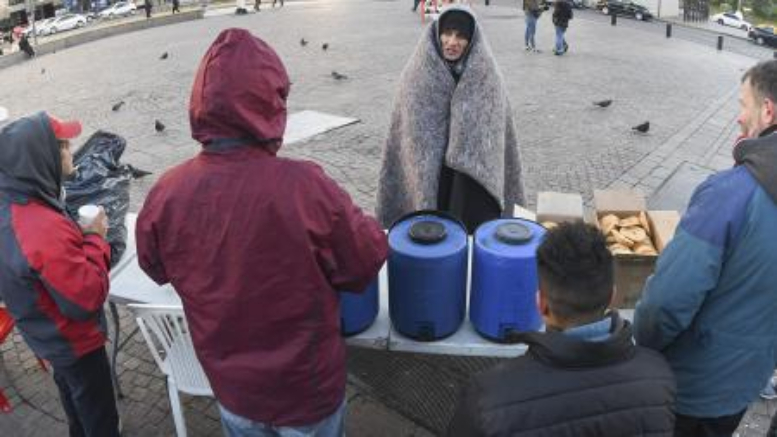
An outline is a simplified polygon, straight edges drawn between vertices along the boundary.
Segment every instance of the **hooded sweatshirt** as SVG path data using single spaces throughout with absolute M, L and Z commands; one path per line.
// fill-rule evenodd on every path
M 5 125 L 0 131 L 0 254 L 0 294 L 24 338 L 36 355 L 49 361 L 56 367 L 73 364 L 78 358 L 103 346 L 105 342 L 105 320 L 102 307 L 109 290 L 108 270 L 110 259 L 110 248 L 104 239 L 97 235 L 83 235 L 79 227 L 66 214 L 60 198 L 62 173 L 59 147 L 45 113 L 39 113 Z
M 635 338 L 639 344 L 661 351 L 666 356 L 676 375 L 678 388 L 677 413 L 695 417 L 720 417 L 739 413 L 753 401 L 774 369 L 777 356 L 777 326 L 774 316 L 777 311 L 777 183 L 777 133 L 773 127 L 757 138 L 744 140 L 735 148 L 735 159 L 739 165 L 710 177 L 695 190 L 685 214 L 672 241 L 659 257 L 654 275 L 648 280 L 635 312 Z
M 283 64 L 271 47 L 245 30 L 229 29 L 222 32 L 204 56 L 194 82 L 190 104 L 191 135 L 203 145 L 202 153 L 166 172 L 150 192 L 138 218 L 136 232 L 140 267 L 159 284 L 171 283 L 181 298 L 198 357 L 221 406 L 240 417 L 275 426 L 300 426 L 313 424 L 332 414 L 344 400 L 346 375 L 345 346 L 340 334 L 339 290 L 362 291 L 376 276 L 387 255 L 386 238 L 379 224 L 356 208 L 348 195 L 315 164 L 277 157 L 286 124 L 286 97 L 290 87 Z
M 447 65 L 457 84 L 466 66 L 467 59 L 471 50 L 473 38 L 475 30 L 475 21 L 473 16 L 465 10 L 453 7 L 455 8 L 449 8 L 440 16 L 438 20 L 434 23 L 437 29 L 437 34 L 436 47 L 439 55 Z M 468 41 L 467 46 L 461 56 L 456 61 L 449 61 L 444 58 L 443 51 L 442 34 L 450 29 L 455 30 Z
M 774 201 L 777 202 L 777 125 L 773 125 L 760 134 L 758 138 L 742 140 L 736 147 L 734 157 L 737 165 L 744 165 L 753 176 Z

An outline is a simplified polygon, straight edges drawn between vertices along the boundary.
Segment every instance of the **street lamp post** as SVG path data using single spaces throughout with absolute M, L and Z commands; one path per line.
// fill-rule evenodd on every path
M 27 9 L 30 10 L 31 8 L 32 14 L 31 12 L 31 17 L 30 19 L 28 14 L 28 19 L 31 20 L 31 24 L 33 36 L 34 43 L 36 46 L 38 45 L 37 34 L 35 23 L 35 0 L 29 0 L 29 3 L 32 7 Z

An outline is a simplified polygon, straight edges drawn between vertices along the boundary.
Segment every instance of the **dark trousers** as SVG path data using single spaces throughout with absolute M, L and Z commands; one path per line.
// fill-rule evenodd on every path
M 776 414 L 772 417 L 771 424 L 769 430 L 767 434 L 767 437 L 777 437 L 777 414 Z
M 676 414 L 675 430 L 674 437 L 731 437 L 734 432 L 737 428 L 747 409 L 733 415 L 711 418 L 703 418 L 687 416 Z
M 477 181 L 462 172 L 457 171 L 443 164 L 438 185 L 438 210 L 450 213 L 461 221 L 465 226 L 469 234 L 473 234 L 479 225 L 490 220 L 498 219 L 501 215 L 501 206 L 486 189 L 481 186 Z
M 177 2 L 173 2 L 172 7 L 172 13 L 180 13 L 179 2 L 175 1 Z
M 110 437 L 119 436 L 119 420 L 107 355 L 104 346 L 80 358 L 77 362 L 69 366 L 54 366 L 54 379 L 59 389 L 61 401 L 68 419 L 70 437 Z

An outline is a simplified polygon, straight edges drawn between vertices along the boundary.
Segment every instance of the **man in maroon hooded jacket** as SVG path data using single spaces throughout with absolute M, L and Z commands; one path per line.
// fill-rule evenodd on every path
M 222 32 L 204 56 L 196 76 L 190 100 L 190 121 L 194 139 L 203 145 L 202 153 L 168 171 L 150 192 L 137 222 L 137 241 L 140 266 L 159 284 L 171 283 L 181 297 L 198 356 L 209 379 L 221 409 L 222 421 L 227 435 L 295 435 L 328 436 L 342 435 L 346 375 L 345 346 L 339 331 L 338 290 L 363 290 L 376 276 L 387 255 L 387 240 L 378 222 L 362 213 L 346 193 L 315 164 L 276 156 L 284 135 L 289 82 L 284 66 L 272 48 L 245 30 L 229 29 Z

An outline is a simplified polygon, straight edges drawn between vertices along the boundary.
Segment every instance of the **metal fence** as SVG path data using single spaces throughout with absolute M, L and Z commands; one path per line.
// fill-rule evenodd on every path
M 709 0 L 683 0 L 683 20 L 687 22 L 705 22 L 709 20 L 710 8 Z

